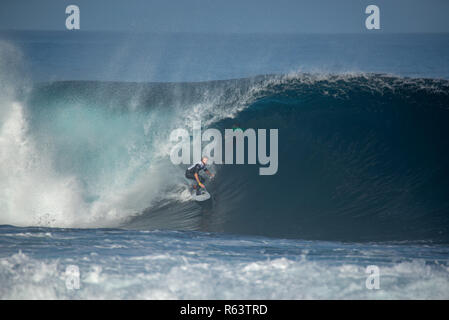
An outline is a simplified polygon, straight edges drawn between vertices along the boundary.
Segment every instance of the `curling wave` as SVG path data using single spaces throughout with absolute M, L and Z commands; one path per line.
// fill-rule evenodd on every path
M 186 229 L 309 239 L 362 241 L 416 240 L 449 241 L 449 82 L 444 80 L 403 78 L 377 74 L 293 74 L 280 76 L 269 75 L 245 79 L 191 83 L 125 83 L 74 81 L 37 84 L 30 93 L 21 91 L 7 100 L 3 91 L 2 102 L 10 112 L 3 112 L 0 138 L 2 162 L 0 172 L 4 178 L 0 182 L 2 214 L 0 224 L 84 227 L 117 227 L 147 229 Z M 237 125 L 242 128 L 279 128 L 279 170 L 275 176 L 258 176 L 258 165 L 215 165 L 216 178 L 208 184 L 214 200 L 200 205 L 191 201 L 183 175 L 184 167 L 171 164 L 169 134 L 175 128 L 191 126 L 192 120 L 201 120 L 204 126 L 223 130 Z

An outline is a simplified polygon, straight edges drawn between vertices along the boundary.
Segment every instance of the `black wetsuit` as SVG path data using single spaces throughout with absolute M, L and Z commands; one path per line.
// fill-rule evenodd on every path
M 209 170 L 205 167 L 207 166 L 201 162 L 200 162 L 193 165 L 187 169 L 185 174 L 186 178 L 194 180 L 196 182 L 197 182 L 194 175 L 196 173 L 198 174 L 198 178 L 202 184 L 205 182 L 205 179 L 198 173 L 202 170 L 208 171 Z M 197 184 L 198 189 L 196 190 L 199 190 L 200 186 Z

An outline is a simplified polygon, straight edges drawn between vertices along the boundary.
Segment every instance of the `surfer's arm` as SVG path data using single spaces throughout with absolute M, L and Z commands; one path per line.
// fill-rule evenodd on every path
M 209 176 L 213 177 L 215 175 L 208 170 L 209 169 L 205 169 L 205 171 Z

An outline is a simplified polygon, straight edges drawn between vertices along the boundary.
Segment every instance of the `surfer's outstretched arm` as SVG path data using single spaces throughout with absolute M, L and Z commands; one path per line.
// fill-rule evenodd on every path
M 214 174 L 209 171 L 210 170 L 205 169 L 205 172 L 211 177 L 215 176 L 214 175 Z

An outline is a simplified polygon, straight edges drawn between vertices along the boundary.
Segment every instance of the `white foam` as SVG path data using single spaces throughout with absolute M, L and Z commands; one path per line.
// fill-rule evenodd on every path
M 24 78 L 16 74 L 21 73 L 16 66 L 21 64 L 20 51 L 3 41 L 0 45 L 0 76 L 2 83 L 0 90 L 0 208 L 0 224 L 10 224 L 18 226 L 81 227 L 103 227 L 116 226 L 129 216 L 137 213 L 149 206 L 153 198 L 160 192 L 161 187 L 166 181 L 166 176 L 157 172 L 167 172 L 163 162 L 153 161 L 149 164 L 148 154 L 136 149 L 131 138 L 126 146 L 121 145 L 124 149 L 128 149 L 130 160 L 122 169 L 118 168 L 111 176 L 100 175 L 91 179 L 90 184 L 81 183 L 81 177 L 69 172 L 57 171 L 54 166 L 55 157 L 59 156 L 58 151 L 46 145 L 59 137 L 49 137 L 44 141 L 38 141 L 30 132 L 26 104 L 18 98 L 18 91 L 22 92 L 29 84 L 17 79 Z M 98 139 L 80 131 L 78 133 L 89 143 Z M 96 199 L 88 202 L 85 196 L 93 191 Z M 148 168 L 134 178 L 135 172 L 144 166 Z M 84 106 L 74 105 L 72 109 L 77 112 Z
M 189 260 L 182 256 L 162 255 L 135 257 L 131 260 L 134 267 L 130 268 L 126 257 L 115 256 L 110 260 L 103 256 L 101 263 L 80 265 L 80 290 L 68 290 L 65 285 L 66 276 L 65 269 L 72 261 L 50 260 L 36 260 L 20 252 L 11 256 L 0 259 L 0 299 L 64 299 L 68 298 L 93 299 L 449 299 L 449 281 L 448 270 L 443 267 L 429 266 L 419 260 L 398 263 L 380 267 L 381 277 L 379 290 L 368 290 L 365 285 L 366 277 L 365 266 L 349 263 L 337 264 L 326 261 L 291 260 L 284 257 L 271 260 L 260 260 L 248 262 L 233 262 L 229 260 L 196 258 Z
M 0 224 L 30 225 L 35 224 L 49 225 L 54 224 L 61 226 L 72 225 L 77 215 L 83 208 L 76 179 L 70 176 L 55 175 L 51 167 L 51 161 L 39 152 L 39 147 L 28 133 L 28 124 L 24 104 L 17 99 L 16 89 L 24 90 L 28 84 L 18 80 L 16 84 L 11 82 L 17 78 L 15 70 L 5 70 L 4 65 L 16 65 L 20 55 L 8 44 L 0 43 L 0 65 L 2 85 L 0 89 L 1 118 L 0 125 Z

